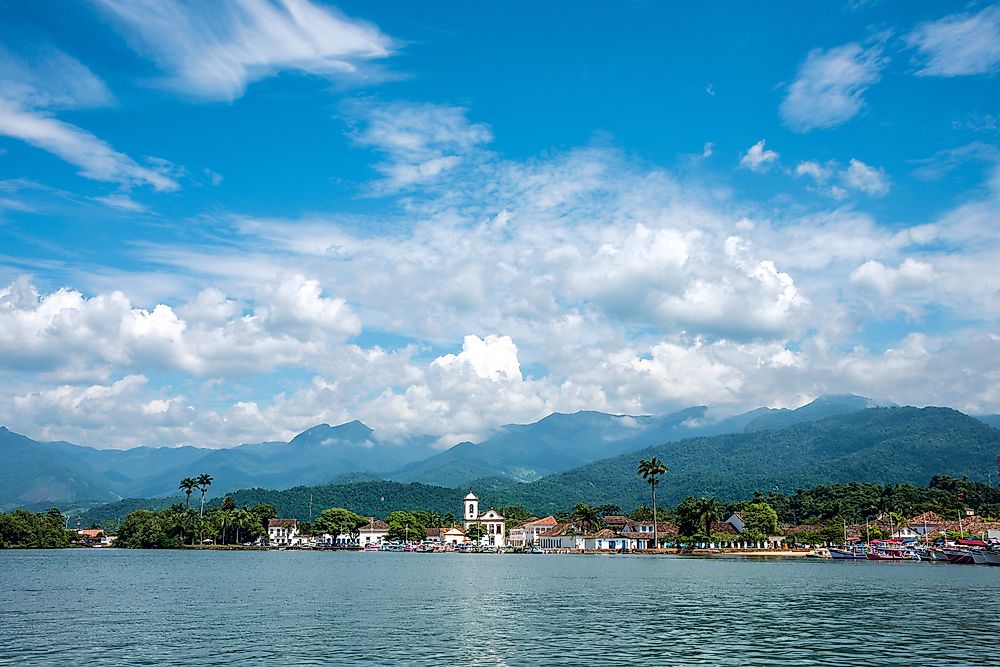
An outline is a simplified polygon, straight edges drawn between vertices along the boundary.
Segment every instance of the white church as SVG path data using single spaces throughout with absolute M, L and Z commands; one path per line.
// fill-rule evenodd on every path
M 502 548 L 506 546 L 505 532 L 506 519 L 492 508 L 480 514 L 478 497 L 471 491 L 464 499 L 463 529 L 467 533 L 471 526 L 478 524 L 483 526 L 485 533 L 479 541 L 479 545 Z

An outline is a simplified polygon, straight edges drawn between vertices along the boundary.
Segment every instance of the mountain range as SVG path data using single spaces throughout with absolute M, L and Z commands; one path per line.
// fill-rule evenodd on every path
M 396 444 L 380 440 L 370 428 L 357 421 L 337 426 L 319 425 L 306 430 L 288 442 L 268 442 L 223 449 L 140 447 L 128 450 L 102 450 L 61 442 L 36 442 L 0 427 L 0 509 L 23 505 L 103 503 L 128 498 L 176 495 L 178 480 L 205 472 L 213 475 L 212 496 L 252 486 L 274 489 L 365 479 L 381 479 L 449 488 L 483 484 L 484 477 L 492 490 L 512 489 L 509 498 L 555 484 L 568 470 L 583 476 L 594 461 L 609 460 L 684 440 L 683 451 L 695 452 L 704 447 L 733 447 L 715 439 L 728 435 L 741 438 L 759 449 L 768 439 L 760 434 L 784 430 L 830 417 L 868 414 L 878 403 L 858 396 L 826 396 L 795 410 L 760 409 L 712 422 L 705 406 L 694 407 L 664 416 L 611 415 L 598 412 L 555 413 L 535 423 L 505 426 L 480 443 L 461 443 L 442 451 L 433 449 L 434 436 L 414 436 Z M 711 485 L 712 476 L 734 478 L 722 458 L 715 457 L 715 472 L 703 471 L 691 479 Z M 754 474 L 767 476 L 768 471 L 758 466 Z M 785 462 L 770 461 L 770 468 L 781 467 Z M 661 456 L 672 459 L 676 454 L 664 451 Z

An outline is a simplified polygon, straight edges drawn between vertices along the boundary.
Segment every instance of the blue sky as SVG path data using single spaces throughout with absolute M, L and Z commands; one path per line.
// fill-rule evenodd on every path
M 901 403 L 950 405 L 973 412 L 1000 411 L 998 280 L 1000 5 L 874 2 L 673 6 L 667 3 L 342 3 L 254 0 L 208 4 L 95 0 L 88 2 L 0 3 L 0 422 L 34 437 L 71 439 L 105 447 L 192 444 L 220 446 L 289 436 L 316 423 L 362 419 L 384 437 L 431 432 L 447 444 L 558 410 L 659 413 L 703 403 L 720 415 L 764 405 L 794 407 L 822 393 L 852 392 Z

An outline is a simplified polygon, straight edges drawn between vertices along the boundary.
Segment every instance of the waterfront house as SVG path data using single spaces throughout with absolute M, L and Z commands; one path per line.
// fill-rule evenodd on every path
M 389 527 L 387 523 L 381 520 L 377 520 L 370 518 L 369 523 L 359 528 L 357 537 L 354 545 L 363 547 L 369 544 L 381 545 L 387 538 Z
M 464 544 L 468 542 L 468 540 L 464 531 L 461 527 L 453 526 L 443 530 L 441 537 L 443 544 L 449 544 L 453 545 Z
M 271 546 L 290 546 L 299 544 L 301 540 L 299 533 L 298 521 L 294 519 L 271 518 L 268 523 L 268 541 Z
M 538 544 L 539 536 L 545 533 L 557 524 L 556 519 L 551 515 L 541 519 L 535 519 L 523 523 L 510 529 L 508 537 L 508 542 L 511 547 L 524 547 Z
M 553 527 L 545 533 L 540 535 L 538 545 L 544 549 L 566 549 L 579 550 L 585 548 L 585 543 L 586 537 L 573 523 L 560 523 Z
M 442 544 L 442 538 L 445 529 L 441 527 L 430 527 L 426 529 L 426 535 L 425 542 L 435 544 Z
M 506 519 L 492 508 L 483 513 L 479 513 L 479 500 L 471 490 L 464 499 L 463 528 L 466 534 L 472 525 L 478 524 L 483 526 L 485 533 L 479 540 L 479 544 L 485 546 L 495 546 L 501 548 L 506 546 Z
M 589 550 L 612 551 L 628 550 L 635 547 L 630 545 L 630 540 L 621 536 L 613 530 L 605 528 L 592 535 L 584 536 L 583 548 Z

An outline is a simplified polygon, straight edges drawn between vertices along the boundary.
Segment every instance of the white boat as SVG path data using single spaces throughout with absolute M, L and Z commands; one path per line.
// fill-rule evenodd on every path
M 973 560 L 974 564 L 979 564 L 983 565 L 988 563 L 985 550 L 973 549 L 969 552 Z
M 981 552 L 985 559 L 987 565 L 1000 566 L 1000 552 L 988 550 Z

